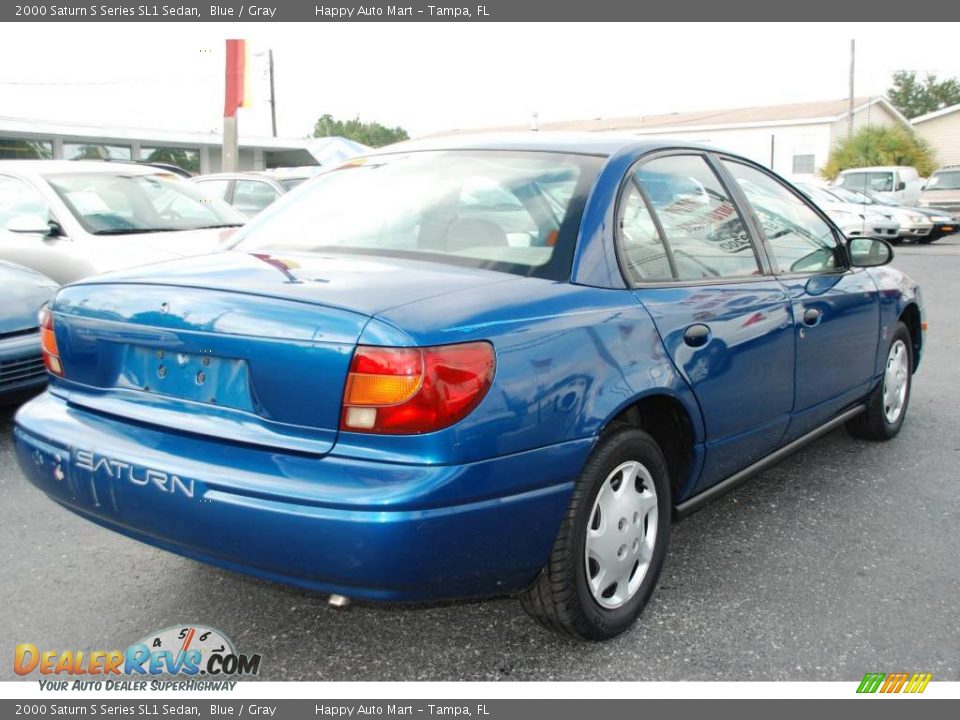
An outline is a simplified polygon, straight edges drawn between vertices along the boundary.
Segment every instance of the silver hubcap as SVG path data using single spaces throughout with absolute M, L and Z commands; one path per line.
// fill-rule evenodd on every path
M 903 410 L 906 401 L 909 379 L 909 364 L 906 344 L 901 340 L 897 340 L 891 347 L 887 360 L 882 393 L 883 393 L 884 413 L 887 422 L 891 424 L 897 422 Z
M 653 480 L 648 470 L 639 462 L 629 461 L 618 466 L 605 480 L 594 503 L 587 530 L 584 559 L 589 587 L 594 599 L 603 607 L 610 609 L 622 606 L 636 593 L 649 568 L 656 539 L 658 519 L 658 502 Z

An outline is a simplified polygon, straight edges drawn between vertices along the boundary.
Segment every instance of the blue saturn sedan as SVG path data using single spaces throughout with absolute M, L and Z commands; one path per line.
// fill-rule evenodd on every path
M 14 402 L 47 383 L 47 374 L 41 354 L 39 321 L 38 316 L 42 306 L 52 298 L 58 286 L 50 278 L 21 266 L 0 261 L 0 406 Z
M 888 441 L 904 421 L 923 342 L 922 304 L 916 283 L 890 266 L 892 249 L 880 239 L 844 237 L 824 213 L 786 182 L 754 162 L 708 148 L 633 137 L 528 133 L 396 145 L 324 173 L 291 192 L 239 232 L 231 251 L 94 277 L 61 289 L 44 318 L 44 350 L 51 373 L 49 391 L 19 410 L 14 431 L 19 460 L 29 480 L 62 506 L 106 528 L 193 559 L 346 598 L 421 600 L 517 593 L 528 611 L 546 625 L 581 638 L 604 639 L 628 629 L 649 599 L 662 569 L 672 521 L 841 424 L 858 437 Z

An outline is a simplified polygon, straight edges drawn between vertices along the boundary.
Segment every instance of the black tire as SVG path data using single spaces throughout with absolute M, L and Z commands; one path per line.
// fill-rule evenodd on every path
M 535 583 L 521 595 L 521 601 L 527 613 L 548 628 L 580 639 L 605 640 L 624 632 L 634 623 L 648 601 L 657 583 L 664 561 L 668 543 L 672 506 L 667 467 L 659 447 L 648 434 L 632 427 L 615 430 L 601 439 L 586 463 L 575 485 L 570 505 L 559 530 L 550 558 Z M 600 605 L 590 591 L 585 553 L 587 530 L 598 494 L 613 472 L 624 463 L 637 460 L 650 473 L 657 498 L 656 512 L 650 511 L 657 519 L 656 534 L 646 573 L 634 593 L 619 607 L 610 610 Z
M 885 375 L 869 396 L 866 410 L 846 423 L 847 431 L 855 437 L 877 441 L 890 440 L 899 433 L 907 414 L 912 387 L 912 375 L 914 366 L 912 341 L 909 330 L 903 322 L 898 322 L 887 348 L 886 356 L 888 363 L 891 351 L 898 342 L 903 343 L 906 349 L 907 370 L 905 380 L 906 388 L 902 408 L 893 422 L 888 421 L 884 399 Z

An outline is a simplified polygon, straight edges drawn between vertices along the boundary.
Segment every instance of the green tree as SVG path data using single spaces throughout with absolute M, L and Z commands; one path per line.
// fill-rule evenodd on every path
M 372 147 L 379 147 L 410 138 L 407 131 L 399 126 L 391 128 L 384 126 L 377 122 L 363 122 L 358 118 L 345 121 L 335 119 L 329 114 L 325 114 L 316 121 L 313 136 L 318 137 L 325 137 L 338 136 L 347 138 Z
M 916 71 L 899 71 L 894 74 L 892 84 L 887 93 L 889 100 L 909 119 L 943 108 L 960 103 L 960 82 L 955 78 L 939 81 L 934 73 L 926 73 L 923 79 L 919 79 Z
M 870 126 L 862 128 L 850 138 L 845 138 L 832 149 L 827 163 L 821 171 L 821 176 L 832 180 L 843 170 L 850 168 L 889 165 L 914 166 L 921 176 L 928 176 L 937 166 L 933 153 L 928 144 L 910 130 L 899 125 L 891 127 Z

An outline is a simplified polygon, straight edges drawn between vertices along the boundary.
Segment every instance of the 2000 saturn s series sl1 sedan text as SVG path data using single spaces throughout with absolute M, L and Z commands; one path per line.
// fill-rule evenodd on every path
M 651 595 L 663 563 L 672 519 L 843 422 L 856 436 L 884 440 L 900 431 L 922 345 L 920 291 L 906 275 L 886 267 L 893 253 L 883 240 L 845 239 L 820 210 L 779 178 L 747 160 L 699 147 L 613 136 L 526 135 L 467 138 L 395 146 L 320 175 L 291 192 L 238 233 L 232 251 L 95 277 L 61 289 L 43 320 L 43 346 L 51 376 L 49 390 L 19 411 L 14 432 L 19 461 L 31 481 L 63 506 L 97 523 L 153 545 L 221 566 L 342 596 L 395 601 L 519 593 L 527 610 L 546 625 L 585 638 L 608 638 L 628 628 Z

